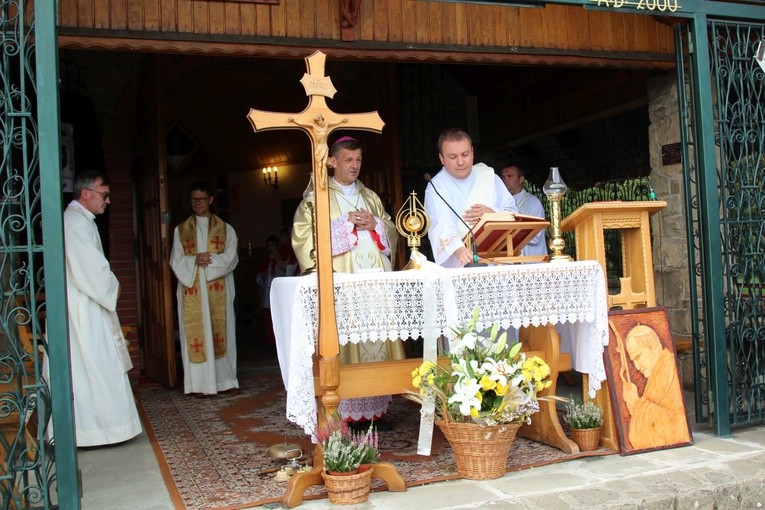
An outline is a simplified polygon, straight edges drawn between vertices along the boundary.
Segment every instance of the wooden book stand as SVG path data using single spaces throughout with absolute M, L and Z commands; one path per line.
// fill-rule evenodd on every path
M 479 257 L 492 261 L 517 263 L 524 262 L 537 262 L 545 260 L 547 256 L 520 256 L 521 251 L 540 231 L 549 227 L 550 223 L 546 219 L 514 213 L 499 212 L 484 214 L 479 222 L 473 228 L 474 235 L 478 250 Z M 470 235 L 465 237 L 466 246 L 470 244 Z

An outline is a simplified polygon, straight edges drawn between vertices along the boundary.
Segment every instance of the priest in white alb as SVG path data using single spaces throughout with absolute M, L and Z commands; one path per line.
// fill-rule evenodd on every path
M 443 167 L 430 182 L 426 189 L 424 205 L 431 222 L 428 235 L 435 262 L 445 267 L 462 267 L 467 263 L 472 261 L 473 254 L 465 245 L 463 239 L 469 231 L 465 223 L 472 228 L 480 219 L 483 214 L 489 212 L 519 212 L 513 197 L 493 170 L 483 163 L 473 164 L 474 155 L 471 137 L 465 132 L 458 129 L 448 129 L 441 134 L 438 143 L 439 157 Z
M 236 323 L 233 303 L 235 295 L 233 272 L 238 263 L 238 241 L 234 228 L 209 211 L 214 199 L 210 185 L 200 181 L 191 186 L 190 196 L 193 214 L 175 228 L 170 264 L 178 280 L 177 295 L 181 349 L 184 371 L 184 392 L 200 397 L 221 392 L 231 395 L 238 394 L 236 350 Z
M 108 178 L 99 172 L 85 171 L 78 175 L 74 184 L 74 199 L 64 211 L 64 232 L 66 263 L 68 319 L 76 443 L 78 447 L 90 447 L 124 442 L 140 434 L 142 429 L 127 373 L 132 365 L 116 312 L 120 286 L 105 256 L 97 227 L 94 220 L 96 215 L 103 214 L 110 203 L 110 188 Z M 44 374 L 50 370 L 46 356 Z

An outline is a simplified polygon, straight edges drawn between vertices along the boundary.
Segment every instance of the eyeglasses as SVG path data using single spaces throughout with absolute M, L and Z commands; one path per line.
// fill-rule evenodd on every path
M 193 203 L 202 203 L 207 201 L 211 198 L 210 197 L 200 198 L 193 198 L 192 196 L 191 201 Z
M 89 188 L 84 188 L 87 189 L 89 191 L 96 193 L 100 195 L 104 201 L 108 200 L 110 197 L 110 192 L 102 192 L 94 190 Z

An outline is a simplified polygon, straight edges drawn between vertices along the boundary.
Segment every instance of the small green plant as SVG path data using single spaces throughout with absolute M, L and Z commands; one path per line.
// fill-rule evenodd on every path
M 573 401 L 566 404 L 566 413 L 563 420 L 573 429 L 584 429 L 597 428 L 602 425 L 602 411 L 600 407 L 592 401 L 588 401 L 583 403 L 578 401 Z
M 376 463 L 379 457 L 377 432 L 371 424 L 367 431 L 353 432 L 348 426 L 346 422 L 336 415 L 332 415 L 326 419 L 316 432 L 316 438 L 322 444 L 324 459 L 323 457 L 324 471 L 343 472 L 355 472 L 361 464 Z

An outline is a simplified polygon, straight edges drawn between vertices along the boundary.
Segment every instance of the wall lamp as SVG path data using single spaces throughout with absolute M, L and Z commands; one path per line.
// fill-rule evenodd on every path
M 278 191 L 278 170 L 276 166 L 271 167 L 266 167 L 262 169 L 264 185 L 271 187 Z

